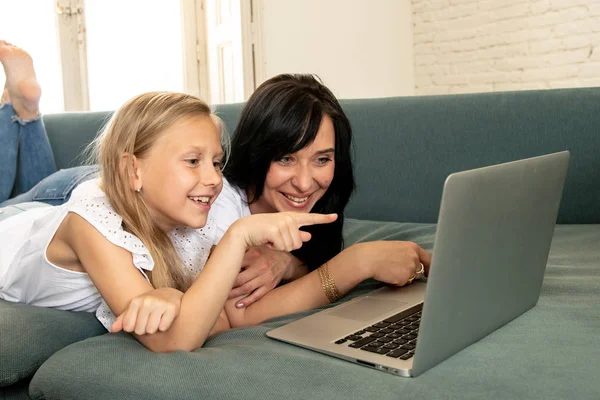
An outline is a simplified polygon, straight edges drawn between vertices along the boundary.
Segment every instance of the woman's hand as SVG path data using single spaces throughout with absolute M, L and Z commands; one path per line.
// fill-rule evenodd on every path
M 250 248 L 245 254 L 242 266 L 242 271 L 238 276 L 229 297 L 231 299 L 246 296 L 243 300 L 237 302 L 235 306 L 239 308 L 249 306 L 260 299 L 267 293 L 274 288 L 283 280 L 288 280 L 302 276 L 308 272 L 308 268 L 299 260 L 291 254 L 287 252 L 274 250 L 264 246 Z
M 359 243 L 349 247 L 348 250 L 355 252 L 357 258 L 367 271 L 367 276 L 382 282 L 397 286 L 403 286 L 415 279 L 428 275 L 431 262 L 431 255 L 415 243 L 402 241 L 375 241 L 371 242 Z M 422 263 L 425 271 L 423 275 L 417 273 L 420 269 Z
M 111 327 L 111 332 L 118 332 L 122 330 L 126 332 L 133 333 L 138 335 L 153 334 L 159 331 L 163 332 L 168 330 L 174 320 L 179 314 L 182 296 L 182 292 L 172 288 L 162 288 L 152 290 L 132 299 L 127 308 L 116 320 Z

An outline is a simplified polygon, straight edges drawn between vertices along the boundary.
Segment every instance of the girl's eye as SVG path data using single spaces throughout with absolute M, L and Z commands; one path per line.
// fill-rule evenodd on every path
M 194 166 L 198 165 L 199 161 L 199 159 L 195 158 L 191 159 L 187 159 L 186 162 L 191 165 Z
M 327 164 L 327 163 L 332 161 L 333 160 L 329 157 L 320 157 L 317 159 L 317 163 L 321 165 L 323 165 Z

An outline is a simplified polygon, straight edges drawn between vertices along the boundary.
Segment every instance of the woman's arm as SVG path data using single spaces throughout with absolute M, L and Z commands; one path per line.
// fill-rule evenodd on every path
M 365 279 L 372 278 L 394 285 L 399 286 L 406 284 L 418 268 L 419 263 L 423 263 L 428 272 L 431 259 L 431 255 L 414 243 L 394 241 L 380 241 L 357 244 L 349 247 L 327 262 L 330 277 L 334 280 L 338 290 L 344 295 Z M 245 308 L 239 309 L 235 307 L 235 300 L 226 302 L 226 310 L 232 327 L 237 327 L 258 324 L 268 319 L 312 309 L 330 303 L 323 290 L 318 271 L 314 271 L 309 274 L 292 282 L 274 289 L 257 302 Z

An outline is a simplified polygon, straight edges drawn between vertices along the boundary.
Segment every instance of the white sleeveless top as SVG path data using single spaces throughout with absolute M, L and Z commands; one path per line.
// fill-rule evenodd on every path
M 145 272 L 153 269 L 154 263 L 145 245 L 136 236 L 122 229 L 122 219 L 111 206 L 104 192 L 100 188 L 98 179 L 81 183 L 73 192 L 69 201 L 61 206 L 32 209 L 0 221 L 0 298 L 9 301 L 73 311 L 95 312 L 98 319 L 108 330 L 116 318 L 86 273 L 67 270 L 50 263 L 46 256 L 47 247 L 67 213 L 73 212 L 78 214 L 93 226 L 110 242 L 129 251 L 132 255 L 135 267 L 148 279 Z M 195 277 L 199 274 L 206 262 L 212 246 L 218 242 L 213 219 L 209 216 L 205 227 L 197 230 L 187 227 L 181 227 L 168 234 L 186 269 Z

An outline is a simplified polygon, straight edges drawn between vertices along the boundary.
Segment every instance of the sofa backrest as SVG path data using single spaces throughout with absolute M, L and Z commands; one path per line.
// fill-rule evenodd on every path
M 571 151 L 571 160 L 558 219 L 558 223 L 600 223 L 600 87 L 594 88 L 487 93 L 455 95 L 402 97 L 376 99 L 346 100 L 340 101 L 352 124 L 354 135 L 354 154 L 357 189 L 347 209 L 347 217 L 364 219 L 421 222 L 436 222 L 443 184 L 449 173 L 565 150 Z M 80 162 L 74 159 L 85 144 L 89 142 L 107 118 L 108 113 L 69 113 L 44 116 L 44 120 L 59 167 L 76 165 Z M 241 111 L 242 104 L 216 106 L 216 111 L 232 134 Z

